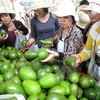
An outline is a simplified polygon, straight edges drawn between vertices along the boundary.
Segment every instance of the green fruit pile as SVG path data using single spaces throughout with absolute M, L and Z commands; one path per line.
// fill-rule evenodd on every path
M 56 59 L 52 59 L 51 61 L 44 63 L 43 63 L 39 60 L 42 60 L 49 56 L 45 48 L 40 48 L 37 52 L 32 50 L 30 50 L 26 51 L 23 55 L 19 50 L 12 47 L 2 47 L 4 48 L 0 48 L 0 95 L 5 94 L 22 94 L 25 98 L 27 100 L 100 100 L 100 85 L 97 84 L 96 80 L 92 77 L 88 75 L 84 75 L 82 76 L 78 73 L 73 71 L 69 73 L 67 73 L 68 71 L 68 69 L 63 69 L 64 66 L 63 65 L 62 66 L 60 61 Z M 13 99 L 14 100 L 16 100 L 16 98 Z M 12 99 L 11 97 L 10 100 L 12 100 Z

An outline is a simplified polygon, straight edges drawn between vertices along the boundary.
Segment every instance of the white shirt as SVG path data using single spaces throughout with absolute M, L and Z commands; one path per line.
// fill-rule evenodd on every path
M 66 38 L 61 38 L 63 39 L 59 41 L 57 45 L 57 50 L 58 52 L 62 52 L 63 54 L 64 50 L 64 39 Z

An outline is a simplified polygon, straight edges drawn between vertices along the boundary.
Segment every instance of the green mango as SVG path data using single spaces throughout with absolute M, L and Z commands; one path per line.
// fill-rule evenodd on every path
M 8 82 L 10 83 L 6 84 L 5 89 L 7 94 L 13 94 L 18 93 L 16 94 L 21 94 L 26 98 L 27 97 L 22 86 L 13 82 Z
M 40 44 L 41 43 L 45 45 L 53 45 L 53 41 L 48 39 L 44 40 L 40 40 Z
M 15 74 L 15 70 L 13 69 L 8 69 L 4 74 L 4 81 L 10 80 Z

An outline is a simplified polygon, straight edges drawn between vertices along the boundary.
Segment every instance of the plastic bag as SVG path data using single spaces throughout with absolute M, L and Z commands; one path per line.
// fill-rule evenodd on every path
M 94 66 L 91 76 L 97 79 L 98 80 L 100 80 L 100 66 L 99 66 L 96 64 L 94 64 Z
M 22 94 L 2 94 L 4 95 L 0 95 L 0 99 L 3 99 L 12 97 L 16 97 L 17 99 L 18 100 L 26 100 Z
M 26 36 L 19 33 L 21 31 L 15 31 L 16 40 L 15 44 L 15 48 L 21 49 L 22 47 L 23 49 L 22 42 L 21 44 L 22 40 L 27 39 Z
M 34 45 L 33 43 L 29 49 L 30 50 L 38 51 L 39 50 L 38 45 L 34 43 Z

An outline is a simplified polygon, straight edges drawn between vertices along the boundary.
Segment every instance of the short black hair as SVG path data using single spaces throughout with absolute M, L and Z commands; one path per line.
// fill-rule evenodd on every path
M 84 5 L 89 5 L 89 2 L 86 0 L 82 0 L 81 2 L 80 0 L 79 6 Z
M 48 14 L 49 10 L 48 12 L 48 8 L 43 8 L 44 13 L 47 14 Z
M 71 16 L 73 20 L 73 24 L 75 24 L 76 23 L 75 18 L 74 16 Z
M 10 19 L 13 19 L 13 15 L 11 14 L 8 15 L 12 18 Z
M 9 15 L 11 19 L 13 19 L 13 15 L 8 13 L 8 15 Z M 0 22 L 1 20 L 1 15 L 0 17 Z

